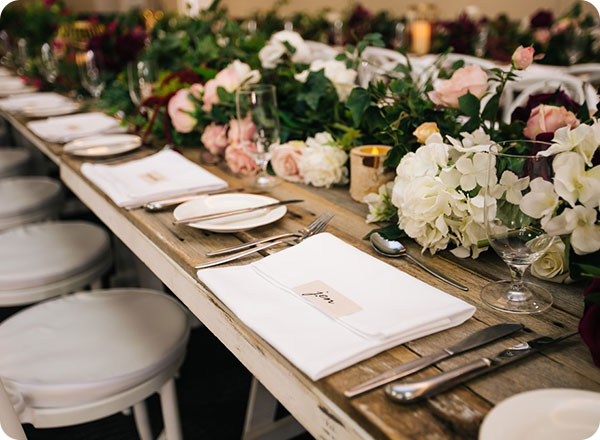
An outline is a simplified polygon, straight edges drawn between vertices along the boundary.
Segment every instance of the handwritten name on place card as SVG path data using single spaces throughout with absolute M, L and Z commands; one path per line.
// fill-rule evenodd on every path
M 315 281 L 301 285 L 292 289 L 297 294 L 314 305 L 329 316 L 333 318 L 338 318 L 352 314 L 361 311 L 361 307 L 342 294 L 321 281 L 317 280 Z

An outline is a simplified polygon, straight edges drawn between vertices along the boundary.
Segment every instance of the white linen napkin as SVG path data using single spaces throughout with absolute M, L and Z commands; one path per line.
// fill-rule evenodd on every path
M 198 278 L 246 324 L 313 380 L 317 380 L 392 347 L 460 324 L 473 315 L 474 307 L 391 266 L 353 247 L 328 233 L 321 233 L 299 244 L 246 266 L 198 270 Z M 324 306 L 332 309 L 328 314 L 315 305 L 332 300 Z M 313 294 L 318 290 L 328 296 L 316 298 Z M 302 296 L 293 290 L 299 286 L 305 286 L 297 290 Z
M 226 182 L 172 150 L 166 150 L 144 158 L 117 165 L 107 165 L 88 163 L 84 163 L 81 168 L 82 173 L 97 186 L 102 190 L 120 207 L 137 206 L 153 200 L 172 197 L 195 192 L 215 190 L 228 187 Z
M 76 139 L 103 133 L 125 132 L 125 128 L 120 126 L 119 120 L 100 112 L 93 112 L 65 116 L 53 117 L 44 120 L 32 121 L 27 124 L 28 128 L 41 138 L 51 142 L 64 143 Z
M 59 107 L 59 106 L 72 103 L 73 101 L 59 94 L 52 92 L 41 92 L 37 93 L 31 93 L 5 98 L 0 100 L 0 108 L 9 112 L 16 112 L 24 110 L 26 108 L 50 108 Z

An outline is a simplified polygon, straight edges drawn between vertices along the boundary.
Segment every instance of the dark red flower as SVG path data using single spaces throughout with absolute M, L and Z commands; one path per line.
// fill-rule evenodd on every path
M 44 0 L 43 3 L 45 7 L 49 8 L 54 5 L 57 1 L 58 0 Z
M 587 302 L 586 303 L 584 314 L 579 324 L 579 332 L 583 340 L 589 348 L 595 365 L 600 368 L 600 305 L 595 303 Z M 600 278 L 595 277 L 590 286 L 586 289 L 584 294 L 586 298 L 591 295 L 600 293 Z
M 546 10 L 542 9 L 533 14 L 530 20 L 530 24 L 532 28 L 547 28 L 551 27 L 554 22 L 554 16 L 552 10 Z
M 536 107 L 541 104 L 560 106 L 564 107 L 575 114 L 579 112 L 581 105 L 577 103 L 564 92 L 559 89 L 555 92 L 538 94 L 530 96 L 526 105 L 515 109 L 511 116 L 511 122 L 517 121 L 521 121 L 525 123 L 529 120 L 532 110 Z M 545 139 L 537 139 L 540 140 L 547 140 Z

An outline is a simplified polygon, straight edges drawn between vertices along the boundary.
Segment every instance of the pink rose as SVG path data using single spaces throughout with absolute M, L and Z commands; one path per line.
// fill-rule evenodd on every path
M 534 56 L 535 51 L 533 47 L 527 47 L 519 46 L 513 54 L 512 58 L 512 62 L 515 68 L 519 70 L 523 70 L 530 66 L 533 62 Z
M 204 86 L 203 85 L 199 83 L 194 83 L 196 84 L 192 84 L 190 88 L 190 92 L 194 98 L 200 101 L 202 98 L 202 94 L 204 90 Z
M 553 133 L 558 129 L 562 127 L 569 126 L 573 128 L 579 126 L 579 121 L 575 114 L 563 107 L 540 104 L 532 110 L 523 133 L 526 138 L 535 140 L 538 134 L 545 133 Z
M 459 108 L 459 98 L 465 95 L 469 92 L 478 98 L 483 97 L 487 90 L 487 75 L 485 71 L 477 65 L 471 65 L 466 67 L 456 70 L 450 79 L 442 81 L 435 87 L 434 91 L 429 91 L 429 97 L 435 104 L 447 107 L 455 108 Z
M 241 143 L 245 141 L 253 139 L 256 133 L 256 127 L 252 120 L 251 120 L 249 116 L 242 120 L 234 119 L 229 122 L 229 126 L 228 139 L 230 143 Z
M 202 142 L 209 152 L 215 155 L 222 154 L 225 150 L 229 144 L 227 137 L 227 126 L 223 125 L 219 125 L 212 123 L 205 128 L 203 133 L 201 137 Z
M 168 113 L 171 119 L 171 121 L 175 130 L 181 133 L 188 133 L 193 130 L 197 122 L 195 118 L 191 114 L 195 109 L 195 105 L 190 98 L 190 89 L 182 88 L 169 100 L 168 107 Z
M 551 37 L 551 33 L 549 29 L 547 28 L 542 28 L 535 30 L 533 36 L 535 41 L 541 44 L 542 45 L 546 45 L 549 41 Z
M 247 153 L 244 148 L 237 144 L 231 144 L 225 151 L 225 160 L 228 166 L 233 173 L 245 175 L 253 175 L 258 171 L 258 167 L 256 163 Z
M 213 105 L 218 104 L 219 100 L 217 92 L 218 85 L 215 79 L 210 79 L 212 80 L 207 81 L 205 85 L 203 99 L 202 98 L 203 103 L 202 108 L 207 113 L 211 111 Z
M 272 152 L 271 165 L 276 175 L 286 180 L 293 182 L 303 182 L 303 177 L 299 167 L 299 162 L 302 156 L 303 152 L 302 142 L 293 142 L 292 142 L 275 147 Z
M 202 109 L 207 112 L 211 111 L 213 105 L 217 104 L 220 102 L 217 91 L 220 86 L 230 93 L 234 91 L 240 84 L 240 79 L 235 69 L 229 67 L 219 72 L 214 79 L 209 80 L 205 86 Z

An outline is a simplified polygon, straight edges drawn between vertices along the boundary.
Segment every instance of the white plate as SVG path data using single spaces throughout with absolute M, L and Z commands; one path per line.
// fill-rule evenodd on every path
M 63 115 L 70 114 L 75 112 L 81 108 L 80 104 L 74 101 L 68 101 L 65 102 L 60 105 L 36 106 L 27 106 L 23 109 L 21 113 L 25 116 L 31 118 L 41 118 L 46 117 Z
M 195 199 L 178 206 L 173 213 L 176 220 L 180 220 L 197 216 L 269 204 L 279 201 L 267 196 L 252 194 L 222 194 Z M 237 232 L 251 229 L 277 221 L 286 214 L 287 210 L 286 206 L 281 206 L 276 208 L 267 210 L 259 210 L 254 212 L 189 224 L 189 226 L 214 232 Z
M 142 146 L 142 141 L 140 137 L 136 135 L 122 134 L 116 134 L 114 135 L 103 135 L 81 138 L 66 144 L 63 151 L 76 156 L 85 157 L 98 157 L 116 155 L 131 151 Z
M 482 423 L 479 434 L 479 440 L 582 440 L 590 438 L 598 429 L 600 422 L 600 393 L 574 389 L 543 389 L 518 394 L 503 401 L 491 410 Z

